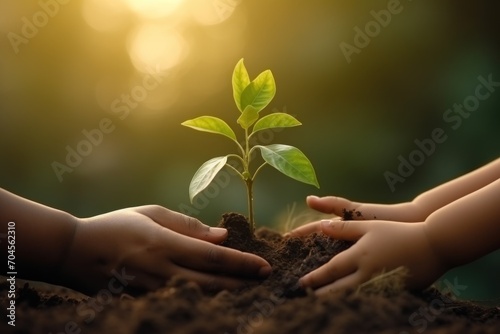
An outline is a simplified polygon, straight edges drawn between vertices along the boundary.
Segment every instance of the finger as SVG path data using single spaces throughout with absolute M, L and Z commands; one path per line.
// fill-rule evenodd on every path
M 271 271 L 271 267 L 267 261 L 257 255 L 246 253 L 233 249 L 215 245 L 204 241 L 191 238 L 181 235 L 178 236 L 169 241 L 175 244 L 172 245 L 176 251 L 168 256 L 181 266 L 190 268 L 196 270 L 208 272 L 214 272 L 230 274 L 240 276 L 267 277 Z
M 121 290 L 118 286 L 122 285 L 125 290 L 121 292 L 126 292 L 133 295 L 141 294 L 149 291 L 153 291 L 165 286 L 166 281 L 163 275 L 150 274 L 143 271 L 136 270 L 127 271 L 127 276 L 125 280 L 122 276 L 121 281 L 117 280 L 116 284 L 116 291 Z
M 370 221 L 351 221 L 329 220 L 322 220 L 321 223 L 322 232 L 327 235 L 333 238 L 343 240 L 351 241 L 355 241 L 359 239 L 367 232 L 370 227 Z
M 171 262 L 164 261 L 162 257 L 155 254 L 149 254 L 145 257 L 147 245 L 143 248 L 133 250 L 127 254 L 122 258 L 121 265 L 110 272 L 113 277 L 108 284 L 109 289 L 113 291 L 125 288 L 127 293 L 134 294 L 155 290 L 164 286 L 166 282 L 166 278 L 170 267 L 172 266 Z
M 165 208 L 161 206 L 152 205 L 136 208 L 136 210 L 150 218 L 162 226 L 184 235 L 214 243 L 221 243 L 227 236 L 227 230 L 223 228 L 219 228 L 211 227 L 202 223 L 198 219 Z
M 340 279 L 353 273 L 357 270 L 357 265 L 352 257 L 352 253 L 349 249 L 333 257 L 330 261 L 319 268 L 303 276 L 299 281 L 302 287 L 310 287 L 314 289 L 319 288 L 332 283 L 339 279 Z
M 349 220 L 355 220 L 376 219 L 393 221 L 412 222 L 422 221 L 425 217 L 415 213 L 415 208 L 412 202 L 393 204 L 384 204 L 364 203 L 356 202 L 340 197 L 329 196 L 325 197 L 308 196 L 307 201 L 308 206 L 311 208 L 324 213 L 334 214 L 341 217 L 344 217 L 344 211 L 350 211 L 354 213 Z
M 243 280 L 220 275 L 205 273 L 178 266 L 175 270 L 174 274 L 195 282 L 199 285 L 206 290 L 213 291 L 217 291 L 225 289 L 232 290 L 242 287 L 247 283 Z
M 347 199 L 341 197 L 331 196 L 324 197 L 308 196 L 306 200 L 309 207 L 313 209 L 324 213 L 333 214 L 342 217 L 344 213 L 344 210 L 350 211 L 353 210 L 357 210 L 361 204 L 357 202 L 353 202 Z M 355 215 L 354 215 L 353 219 L 363 219 Z
M 167 280 L 177 275 L 193 281 L 197 283 L 204 288 L 208 290 L 235 289 L 241 287 L 246 283 L 244 280 L 215 274 L 206 273 L 188 268 L 174 263 L 165 261 L 161 263 L 153 261 L 148 261 L 156 265 L 153 267 L 149 266 L 147 270 L 151 271 L 150 278 L 152 279 L 146 280 L 142 279 L 144 271 L 141 271 L 141 279 L 136 281 L 143 284 L 135 284 L 151 290 L 162 287 Z
M 322 231 L 321 228 L 321 224 L 321 221 L 311 222 L 296 228 L 283 236 L 288 237 L 296 237 L 303 236 L 314 233 L 318 233 Z
M 324 286 L 316 290 L 315 293 L 317 295 L 322 295 L 328 293 L 332 293 L 336 294 L 348 289 L 356 289 L 364 281 L 362 275 L 360 271 L 353 272 L 354 273 L 339 279 L 332 283 Z

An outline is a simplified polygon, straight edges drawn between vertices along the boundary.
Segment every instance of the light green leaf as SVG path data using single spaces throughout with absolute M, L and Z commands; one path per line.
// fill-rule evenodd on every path
M 213 158 L 207 161 L 199 168 L 193 177 L 190 184 L 189 189 L 189 196 L 192 204 L 194 197 L 206 188 L 212 181 L 217 174 L 225 165 L 227 161 L 227 156 Z
M 248 129 L 251 125 L 255 123 L 259 117 L 259 112 L 253 106 L 249 105 L 248 105 L 240 116 L 237 121 L 237 123 L 241 125 L 244 130 Z
M 223 135 L 237 142 L 236 136 L 234 132 L 227 123 L 219 118 L 210 116 L 202 116 L 197 118 L 183 122 L 182 125 L 195 129 L 195 130 Z
M 292 146 L 278 144 L 263 146 L 255 146 L 260 148 L 262 157 L 267 163 L 286 175 L 304 183 L 313 185 L 319 188 L 319 184 L 317 180 L 313 166 L 307 157 L 298 149 Z
M 274 96 L 276 92 L 276 87 L 273 75 L 269 69 L 263 72 L 247 86 L 241 94 L 241 108 L 244 110 L 248 105 L 252 105 L 259 112 L 263 109 L 270 103 Z
M 236 104 L 241 113 L 245 110 L 241 105 L 241 97 L 242 93 L 246 87 L 250 84 L 249 76 L 244 64 L 244 60 L 242 57 L 237 64 L 234 69 L 232 77 L 233 95 Z
M 281 128 L 298 126 L 302 124 L 297 119 L 290 115 L 286 113 L 272 113 L 274 114 L 267 115 L 262 118 L 258 120 L 253 129 L 253 133 L 263 130 L 273 128 Z

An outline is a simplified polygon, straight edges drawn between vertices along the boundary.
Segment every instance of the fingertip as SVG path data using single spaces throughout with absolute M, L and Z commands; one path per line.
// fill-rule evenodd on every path
M 322 197 L 315 195 L 310 195 L 306 197 L 306 203 L 309 205 L 313 205 L 321 202 L 321 201 L 323 197 Z
M 219 237 L 223 237 L 227 236 L 228 232 L 226 228 L 216 227 L 209 227 L 209 233 L 214 236 Z
M 336 224 L 333 220 L 325 219 L 326 220 L 321 220 L 320 224 L 321 228 L 321 231 L 326 234 L 331 234 L 335 227 L 335 223 Z
M 311 273 L 308 273 L 299 279 L 298 282 L 299 286 L 304 289 L 310 287 L 312 288 L 311 279 L 310 280 Z
M 325 234 L 333 238 L 344 240 L 354 241 L 360 238 L 363 234 L 363 230 L 359 222 L 355 221 L 328 220 L 327 220 L 321 220 L 321 231 Z
M 304 281 L 303 278 L 300 278 L 297 283 L 298 287 L 301 289 L 306 289 L 307 287 L 307 286 Z
M 266 278 L 270 275 L 272 271 L 272 267 L 270 265 L 267 265 L 263 266 L 259 269 L 258 276 L 262 278 Z
M 328 228 L 332 227 L 333 223 L 334 222 L 330 219 L 324 219 L 320 221 L 322 228 Z

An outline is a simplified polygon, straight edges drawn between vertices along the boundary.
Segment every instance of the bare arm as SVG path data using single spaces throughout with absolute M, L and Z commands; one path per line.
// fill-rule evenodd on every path
M 412 201 L 412 205 L 416 208 L 417 216 L 414 217 L 415 221 L 423 220 L 436 210 L 485 186 L 500 178 L 500 157 L 494 161 L 482 167 L 462 176 L 434 188 L 418 196 Z
M 499 208 L 500 190 L 500 179 L 497 180 L 435 211 L 423 222 L 408 224 L 400 222 L 374 220 L 370 221 L 328 221 L 318 224 L 324 233 L 334 238 L 357 241 L 352 247 L 334 257 L 325 265 L 301 278 L 301 285 L 317 289 L 317 293 L 342 290 L 346 288 L 353 288 L 369 279 L 375 274 L 404 266 L 410 271 L 406 282 L 408 289 L 424 289 L 451 268 L 468 263 L 500 248 L 500 212 Z
M 342 209 L 360 211 L 363 215 L 358 217 L 354 215 L 353 219 L 359 220 L 376 219 L 404 222 L 415 222 L 424 221 L 431 213 L 444 206 L 470 193 L 471 193 L 500 178 L 500 157 L 494 161 L 482 167 L 462 176 L 427 191 L 416 197 L 413 201 L 409 202 L 394 204 L 381 204 L 356 202 L 340 197 L 331 196 L 320 198 L 313 196 L 307 197 L 307 202 L 310 207 L 321 212 L 342 216 Z M 305 225 L 304 228 L 311 232 L 319 227 L 309 226 Z
M 500 248 L 500 179 L 497 180 L 453 202 L 431 214 L 426 220 L 427 233 L 433 247 L 441 258 L 452 267 L 465 264 L 493 251 Z
M 130 293 L 152 290 L 162 287 L 171 276 L 178 275 L 188 278 L 210 289 L 235 288 L 241 286 L 247 277 L 262 278 L 268 276 L 271 270 L 269 263 L 255 255 L 216 245 L 227 237 L 227 229 L 209 227 L 196 219 L 156 205 L 128 208 L 88 218 L 77 218 L 69 214 L 25 199 L 0 189 L 0 234 L 6 234 L 9 221 L 15 223 L 15 252 L 18 277 L 62 285 L 90 294 L 108 286 L 117 271 L 130 280 L 124 284 Z M 7 254 L 7 243 L 3 239 L 0 246 L 3 254 Z
M 15 241 L 16 267 L 19 277 L 28 279 L 50 281 L 55 271 L 64 260 L 64 256 L 68 253 L 76 227 L 76 219 L 68 213 L 45 206 L 20 197 L 0 188 L 0 233 L 7 233 L 7 225 L 9 221 L 15 223 Z M 1 243 L 2 254 L 6 254 L 7 246 L 5 238 Z

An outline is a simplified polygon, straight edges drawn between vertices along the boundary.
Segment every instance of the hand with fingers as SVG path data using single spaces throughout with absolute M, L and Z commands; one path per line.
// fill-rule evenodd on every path
M 425 223 L 408 224 L 388 221 L 339 221 L 323 220 L 318 224 L 325 235 L 337 239 L 353 241 L 357 241 L 353 246 L 335 256 L 327 263 L 318 269 L 309 273 L 300 279 L 301 286 L 315 289 L 317 294 L 322 294 L 326 292 L 338 292 L 346 289 L 353 288 L 371 279 L 374 275 L 400 267 L 405 266 L 409 273 L 405 286 L 410 289 L 417 289 L 426 287 L 443 274 L 448 268 L 436 255 L 425 231 Z
M 337 216 L 336 220 L 340 220 L 344 216 L 344 212 L 353 212 L 352 217 L 353 220 L 379 219 L 388 221 L 411 222 L 417 221 L 416 218 L 423 215 L 418 213 L 418 209 L 410 203 L 390 204 L 381 204 L 363 203 L 351 201 L 342 197 L 328 196 L 322 198 L 315 196 L 308 196 L 306 200 L 308 206 L 313 209 L 326 214 L 331 214 Z M 289 233 L 290 236 L 299 235 L 303 235 L 322 231 L 322 221 L 314 221 L 299 227 Z M 424 216 L 420 221 L 426 220 Z
M 476 170 L 421 194 L 410 202 L 390 205 L 353 202 L 344 198 L 331 196 L 320 198 L 313 196 L 307 197 L 307 204 L 312 208 L 324 213 L 342 216 L 343 211 L 360 211 L 360 215 L 353 214 L 352 220 L 335 219 L 311 222 L 293 230 L 287 235 L 294 236 L 301 236 L 313 233 L 323 233 L 333 238 L 355 241 L 355 244 L 345 251 L 335 256 L 326 264 L 301 278 L 300 282 L 303 287 L 311 287 L 321 294 L 327 291 L 338 291 L 349 288 L 353 288 L 369 280 L 374 275 L 403 266 L 407 269 L 406 287 L 410 289 L 418 289 L 426 287 L 451 268 L 468 263 L 500 248 L 500 212 L 497 199 L 500 198 L 500 158 Z
M 356 202 L 340 197 L 329 196 L 321 198 L 314 196 L 309 196 L 307 199 L 308 206 L 322 213 L 331 214 L 342 217 L 344 210 L 348 211 L 359 212 L 359 215 L 354 214 L 352 219 L 357 220 L 369 220 L 374 219 L 401 222 L 420 222 L 424 221 L 434 212 L 442 208 L 456 200 L 476 191 L 491 183 L 500 177 L 500 159 L 497 159 L 492 162 L 473 171 L 436 187 L 419 195 L 410 202 L 399 203 L 395 204 L 386 204 L 366 203 Z M 308 224 L 302 227 L 298 230 L 300 233 L 321 231 L 320 221 Z
M 72 244 L 67 257 L 61 267 L 61 275 L 66 278 L 66 285 L 87 293 L 92 293 L 106 287 L 113 273 L 124 271 L 129 279 L 125 290 L 133 293 L 152 290 L 163 287 L 171 276 L 178 275 L 199 283 L 201 287 L 217 290 L 226 288 L 233 289 L 244 285 L 244 278 L 263 278 L 269 275 L 271 267 L 265 260 L 255 255 L 216 245 L 227 237 L 227 229 L 209 227 L 195 219 L 159 206 L 152 205 L 133 208 L 124 209 L 85 219 L 79 219 Z
M 217 245 L 227 238 L 227 230 L 222 228 L 212 228 L 191 217 L 154 205 L 123 209 L 88 218 L 78 218 L 70 214 L 21 197 L 0 188 L 0 235 L 7 233 L 7 221 L 15 225 L 16 246 L 16 268 L 20 278 L 62 285 L 89 294 L 95 293 L 102 289 L 120 290 L 132 294 L 156 289 L 164 286 L 169 278 L 179 275 L 198 283 L 203 287 L 214 290 L 227 288 L 232 289 L 245 284 L 245 280 L 264 278 L 270 274 L 271 268 L 268 262 L 258 256 Z M 7 243 L 0 241 L 0 252 L 7 255 Z M 117 287 L 117 280 L 122 285 Z

